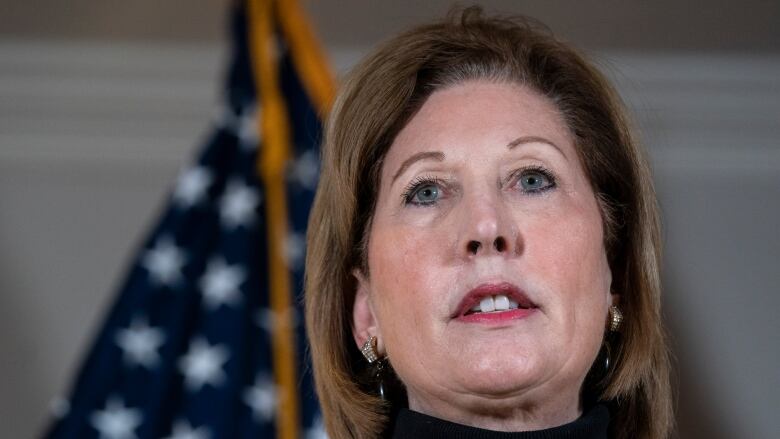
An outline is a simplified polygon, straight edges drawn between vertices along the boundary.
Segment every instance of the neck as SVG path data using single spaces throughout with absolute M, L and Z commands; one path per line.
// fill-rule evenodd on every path
M 406 409 L 401 409 L 384 437 L 395 439 L 406 439 L 424 437 L 428 439 L 607 439 L 609 435 L 610 413 L 605 405 L 598 404 L 590 408 L 577 419 L 572 422 L 555 427 L 538 430 L 528 430 L 512 432 L 495 431 L 451 422 Z
M 459 424 L 495 431 L 532 431 L 555 427 L 569 423 L 579 418 L 582 412 L 578 395 L 573 396 L 560 395 L 556 398 L 543 398 L 544 403 L 539 403 L 528 395 L 507 397 L 499 399 L 477 395 L 459 395 L 445 401 L 425 398 L 409 394 L 409 408 L 417 412 Z

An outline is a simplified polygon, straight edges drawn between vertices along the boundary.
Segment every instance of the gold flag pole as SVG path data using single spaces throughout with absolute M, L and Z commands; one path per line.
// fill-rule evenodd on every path
M 259 99 L 258 122 L 263 143 L 258 155 L 258 171 L 265 188 L 266 202 L 267 233 L 269 246 L 269 270 L 270 300 L 273 319 L 272 339 L 274 379 L 277 392 L 276 426 L 278 439 L 299 439 L 299 405 L 297 391 L 295 334 L 293 330 L 290 277 L 284 251 L 284 243 L 288 233 L 286 191 L 284 176 L 285 167 L 290 155 L 290 125 L 286 106 L 280 90 L 277 65 L 278 55 L 273 25 L 274 9 L 274 0 L 248 0 L 249 31 L 252 68 Z

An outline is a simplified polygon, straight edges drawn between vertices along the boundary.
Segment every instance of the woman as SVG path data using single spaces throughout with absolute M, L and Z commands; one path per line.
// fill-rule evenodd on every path
M 659 438 L 669 436 L 672 417 L 668 359 L 660 317 L 659 228 L 655 197 L 648 168 L 629 130 L 619 100 L 604 78 L 571 48 L 555 39 L 544 27 L 528 19 L 486 18 L 473 7 L 446 21 L 420 27 L 391 40 L 355 68 L 341 90 L 326 130 L 321 181 L 309 223 L 306 293 L 306 316 L 316 383 L 327 428 L 331 437 L 584 437 Z

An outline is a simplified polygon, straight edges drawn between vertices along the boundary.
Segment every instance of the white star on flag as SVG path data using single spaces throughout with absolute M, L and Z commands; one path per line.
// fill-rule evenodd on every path
M 238 265 L 228 266 L 222 258 L 214 258 L 209 263 L 207 271 L 201 280 L 201 287 L 204 298 L 204 304 L 208 310 L 214 310 L 218 308 L 222 305 L 237 305 L 241 300 L 239 287 L 246 279 L 246 271 Z
M 157 284 L 164 286 L 172 286 L 180 282 L 182 278 L 181 270 L 185 262 L 185 256 L 184 252 L 173 244 L 173 240 L 169 236 L 165 236 L 158 239 L 153 248 L 146 251 L 142 258 L 141 264 L 148 271 L 152 281 Z
M 188 208 L 196 204 L 202 200 L 207 190 L 213 181 L 213 175 L 206 167 L 199 166 L 188 169 L 179 176 L 177 184 L 173 194 L 173 199 L 176 204 L 183 208 Z
M 284 243 L 284 258 L 288 268 L 294 270 L 301 267 L 305 253 L 305 240 L 302 234 L 291 232 L 288 235 Z
M 243 183 L 236 181 L 231 181 L 227 186 L 224 194 L 220 201 L 220 214 L 221 220 L 224 226 L 230 229 L 236 228 L 240 226 L 247 226 L 254 220 L 255 210 L 260 201 L 260 197 L 256 190 Z
M 229 356 L 229 350 L 225 347 L 221 345 L 209 345 L 207 341 L 202 337 L 198 337 L 191 342 L 189 350 L 185 356 L 181 358 L 179 366 L 185 377 L 185 384 L 188 390 L 194 392 L 199 391 L 206 383 L 216 387 L 225 382 L 226 376 L 222 368 Z
M 258 147 L 260 136 L 258 122 L 259 113 L 254 109 L 249 109 L 242 114 L 238 121 L 237 133 L 236 133 L 239 140 L 239 144 L 242 149 L 246 151 L 252 151 Z
M 256 378 L 254 385 L 252 387 L 245 390 L 243 398 L 244 402 L 252 409 L 254 419 L 261 422 L 267 422 L 273 419 L 278 403 L 277 389 L 273 381 L 267 376 L 263 374 L 259 374 Z
M 118 330 L 115 339 L 116 344 L 123 350 L 125 362 L 131 365 L 140 365 L 150 370 L 159 363 L 160 359 L 159 355 L 157 351 L 164 342 L 165 338 L 162 330 L 155 328 L 149 326 L 145 318 L 135 317 L 128 328 Z
M 198 427 L 197 429 L 193 428 L 189 422 L 185 420 L 178 420 L 174 425 L 172 435 L 165 439 L 209 439 L 211 435 L 207 427 L 205 426 Z
M 319 162 L 315 152 L 308 150 L 290 164 L 289 173 L 290 178 L 304 188 L 311 190 L 315 189 L 318 181 L 319 171 Z
M 119 398 L 111 397 L 107 402 L 105 410 L 93 412 L 90 416 L 90 423 L 98 432 L 101 439 L 129 439 L 136 438 L 134 431 L 142 422 L 142 414 L 140 410 L 136 409 L 132 409 L 124 406 L 124 402 Z
M 328 439 L 325 429 L 323 421 L 321 416 L 317 416 L 314 421 L 310 428 L 306 432 L 306 439 Z

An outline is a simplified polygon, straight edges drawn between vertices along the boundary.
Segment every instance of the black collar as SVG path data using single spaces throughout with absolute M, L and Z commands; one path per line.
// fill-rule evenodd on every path
M 394 439 L 422 438 L 431 439 L 441 438 L 458 439 L 556 439 L 560 438 L 571 439 L 607 439 L 610 417 L 608 409 L 603 405 L 596 405 L 586 412 L 578 419 L 568 424 L 543 430 L 522 432 L 501 432 L 471 427 L 443 420 L 407 409 L 401 409 L 395 419 L 390 437 Z

